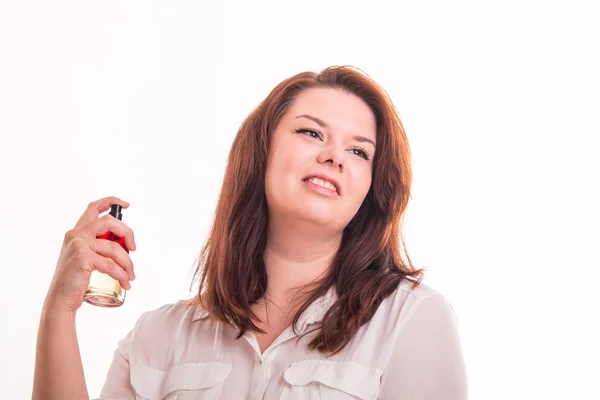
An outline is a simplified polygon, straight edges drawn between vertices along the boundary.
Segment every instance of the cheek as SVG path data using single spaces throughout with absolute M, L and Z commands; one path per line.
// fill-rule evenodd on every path
M 364 171 L 354 178 L 353 179 L 354 184 L 353 189 L 354 197 L 361 200 L 365 198 L 370 188 L 371 184 L 371 171 Z
M 365 182 L 366 182 L 363 188 L 363 197 L 367 197 L 366 196 L 370 189 L 372 182 L 371 173 L 370 171 L 365 180 Z
M 291 146 L 285 141 L 280 139 L 276 140 L 274 139 L 271 145 L 269 157 L 271 160 L 271 164 L 276 168 L 281 168 L 281 164 L 289 157 L 292 151 L 290 148 Z
M 298 168 L 298 162 L 299 161 L 294 158 L 293 154 L 287 154 L 286 156 L 282 157 L 281 164 L 280 162 L 281 168 L 281 172 L 282 176 L 287 175 L 291 175 L 297 173 L 298 173 L 299 166 Z
M 350 200 L 349 198 L 349 204 L 351 204 L 348 209 L 352 209 L 352 213 L 355 214 L 359 210 L 365 199 L 370 189 L 371 185 L 371 179 L 370 175 L 365 175 L 359 182 L 358 179 L 352 188 L 352 195 Z
M 266 187 L 266 191 L 274 196 L 278 197 L 287 192 L 287 187 L 293 184 L 294 171 L 298 169 L 295 165 L 293 157 L 287 151 L 276 151 L 272 153 L 267 167 L 265 183 Z
M 299 149 L 283 148 L 278 151 L 273 160 L 274 161 L 272 166 L 274 175 L 282 179 L 288 179 L 298 173 L 302 170 L 301 166 L 302 162 L 298 156 Z M 289 184 L 289 182 L 280 182 L 280 184 Z

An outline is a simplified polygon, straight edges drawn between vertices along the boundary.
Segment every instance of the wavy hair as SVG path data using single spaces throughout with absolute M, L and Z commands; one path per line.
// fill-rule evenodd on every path
M 346 66 L 332 66 L 318 73 L 302 72 L 279 83 L 243 122 L 234 140 L 227 161 L 226 170 L 211 230 L 199 256 L 194 275 L 194 282 L 199 277 L 199 291 L 190 304 L 202 304 L 212 317 L 232 325 L 239 330 L 239 339 L 247 330 L 264 333 L 255 323 L 259 319 L 250 307 L 265 294 L 267 278 L 263 257 L 267 242 L 268 214 L 265 192 L 265 175 L 271 137 L 278 123 L 300 92 L 310 88 L 335 88 L 344 90 L 359 97 L 370 107 L 376 118 L 377 151 L 374 156 L 371 187 L 357 213 L 344 229 L 341 245 L 326 275 L 309 293 L 293 320 L 294 330 L 301 315 L 311 303 L 326 293 L 333 285 L 337 291 L 338 299 L 327 312 L 308 348 L 326 353 L 336 354 L 345 347 L 360 327 L 371 319 L 381 302 L 395 290 L 403 279 L 411 280 L 416 287 L 423 278 L 423 270 L 413 268 L 401 231 L 403 215 L 409 201 L 412 176 L 410 147 L 400 117 L 388 95 L 378 84 L 357 68 Z M 401 247 L 407 260 L 401 257 Z

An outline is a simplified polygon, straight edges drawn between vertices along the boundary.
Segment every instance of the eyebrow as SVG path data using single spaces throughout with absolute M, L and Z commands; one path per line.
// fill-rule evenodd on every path
M 306 118 L 313 121 L 323 128 L 329 128 L 329 125 L 322 120 L 316 117 L 310 115 L 304 114 L 302 115 L 296 116 L 295 119 L 300 118 Z M 371 143 L 376 149 L 376 144 L 370 139 L 363 136 L 357 135 L 355 135 L 351 138 L 359 142 L 366 142 Z

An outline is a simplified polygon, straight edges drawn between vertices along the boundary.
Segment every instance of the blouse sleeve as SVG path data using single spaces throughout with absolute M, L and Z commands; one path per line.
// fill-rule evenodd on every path
M 114 353 L 112 362 L 110 366 L 99 398 L 94 400 L 118 400 L 136 399 L 136 395 L 130 382 L 130 373 L 129 356 L 131 344 L 137 330 L 144 316 L 143 314 L 138 320 L 132 330 L 122 339 L 118 342 L 117 347 Z
M 443 296 L 437 295 L 426 299 L 421 302 L 398 336 L 391 358 L 382 378 L 382 385 L 380 391 L 380 399 L 425 400 L 466 400 L 468 396 L 467 375 L 457 328 L 457 321 L 451 306 Z

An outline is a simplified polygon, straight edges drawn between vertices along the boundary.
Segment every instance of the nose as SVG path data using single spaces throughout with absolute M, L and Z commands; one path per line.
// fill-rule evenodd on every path
M 338 168 L 340 172 L 343 171 L 343 167 L 345 162 L 346 153 L 342 147 L 334 145 L 330 145 L 319 154 L 318 159 L 318 163 L 326 163 L 330 162 L 334 166 Z

